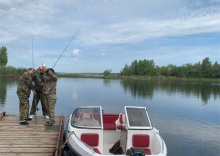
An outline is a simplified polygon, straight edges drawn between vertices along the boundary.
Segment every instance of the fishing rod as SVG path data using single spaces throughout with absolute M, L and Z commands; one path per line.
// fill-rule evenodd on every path
M 33 36 L 32 39 L 32 63 L 34 69 L 34 64 L 33 51 Z
M 37 125 L 37 112 L 39 109 L 37 107 L 36 95 L 34 95 L 34 102 L 36 110 L 35 111 L 35 119 Z M 34 63 L 33 50 L 33 36 L 32 39 L 32 60 L 33 70 L 34 68 Z
M 58 61 L 66 50 L 69 45 L 72 41 L 73 39 L 79 31 L 81 29 L 82 25 L 83 24 L 81 24 L 75 33 L 72 37 L 69 42 L 66 46 L 63 51 L 60 55 L 55 63 L 52 68 L 53 69 Z

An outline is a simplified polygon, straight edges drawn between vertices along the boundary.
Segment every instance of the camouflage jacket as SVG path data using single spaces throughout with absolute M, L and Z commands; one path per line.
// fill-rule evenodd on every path
M 53 73 L 49 74 L 49 72 L 45 72 L 43 76 L 44 85 L 43 88 L 43 94 L 56 94 L 56 88 L 57 80 L 57 76 Z
M 35 91 L 38 92 L 42 93 L 42 90 L 43 86 L 41 85 L 43 82 L 43 75 L 39 74 L 41 73 L 35 72 L 33 76 L 34 86 Z
M 30 95 L 30 91 L 34 89 L 34 87 L 32 81 L 32 75 L 28 72 L 24 72 L 20 77 L 18 83 L 17 92 L 21 92 L 25 94 Z

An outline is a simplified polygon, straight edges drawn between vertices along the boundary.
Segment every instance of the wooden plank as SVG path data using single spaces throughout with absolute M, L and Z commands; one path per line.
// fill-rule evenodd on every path
M 2 148 L 2 145 L 24 145 L 22 144 L 31 145 L 46 144 L 55 144 L 56 140 L 57 139 L 52 138 L 54 139 L 37 139 L 34 141 L 30 142 L 30 138 L 29 140 L 23 140 L 22 138 L 22 142 L 19 138 L 19 140 L 0 140 L 0 145 Z
M 6 153 L 40 153 L 38 152 L 45 153 L 50 153 L 50 156 L 51 156 L 53 151 L 55 148 L 55 146 L 51 148 L 46 147 L 46 148 L 39 147 L 41 148 L 22 148 L 24 147 L 20 148 L 19 147 L 15 148 L 9 148 L 11 147 L 7 148 L 0 148 L 0 152 L 1 154 Z
M 11 142 L 13 142 L 13 140 L 18 140 L 22 141 L 20 140 L 25 141 L 25 140 L 28 141 L 33 140 L 34 141 L 38 141 L 42 140 L 40 141 L 45 140 L 54 140 L 58 139 L 55 137 L 51 138 L 53 137 L 47 138 L 48 137 L 44 138 L 43 137 L 39 138 L 34 138 L 28 137 L 24 139 L 20 138 L 1 138 L 1 141 L 7 140 Z
M 0 153 L 0 156 L 51 156 L 51 153 L 42 153 L 38 152 L 40 153 Z
M 1 154 L 0 152 L 0 156 L 52 156 L 51 153 L 42 153 L 38 152 L 40 153 L 3 153 Z
M 29 121 L 29 125 L 20 125 L 19 122 L 19 117 L 14 115 L 6 115 L 0 118 L 0 156 L 21 156 L 51 156 L 56 147 L 58 143 L 58 134 L 60 134 L 59 129 L 60 131 L 60 125 L 59 125 L 61 117 L 56 117 L 55 119 L 56 123 L 52 126 L 50 127 L 46 127 L 44 126 L 45 120 L 42 116 L 37 118 L 37 124 L 35 120 Z
M 57 135 L 57 133 L 51 132 L 48 134 L 44 132 L 35 133 L 31 132 L 27 132 L 21 133 L 23 132 L 13 133 L 7 133 L 4 132 L 0 133 L 0 138 L 5 138 L 7 135 L 7 138 L 14 137 L 19 137 L 17 138 L 25 137 L 23 138 L 27 137 L 31 137 L 30 136 L 34 138 L 37 137 L 55 137 L 53 136 Z
M 22 144 L 16 145 L 18 144 L 15 145 L 11 144 L 9 145 L 1 145 L 1 148 L 54 148 L 54 144 Z

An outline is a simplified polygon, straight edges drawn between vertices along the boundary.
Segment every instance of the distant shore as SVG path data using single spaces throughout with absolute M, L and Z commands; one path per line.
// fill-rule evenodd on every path
M 115 79 L 140 80 L 161 80 L 180 81 L 191 81 L 210 82 L 220 82 L 220 79 L 218 78 L 194 78 L 180 77 L 162 76 L 123 76 L 119 74 L 121 73 L 111 73 L 111 74 L 107 76 L 103 75 L 103 73 L 62 73 L 58 72 L 56 73 L 58 77 L 69 78 L 90 78 L 109 79 Z M 0 67 L 0 78 L 13 78 L 17 79 L 21 74 L 27 70 L 28 69 L 23 68 L 5 67 Z
M 206 78 L 189 78 L 175 77 L 157 76 L 122 76 L 118 73 L 110 74 L 109 76 L 105 76 L 101 73 L 61 73 L 57 73 L 58 77 L 69 78 L 92 78 L 109 79 L 123 79 L 140 80 L 162 80 L 179 81 L 194 81 L 211 82 L 220 82 L 220 79 Z

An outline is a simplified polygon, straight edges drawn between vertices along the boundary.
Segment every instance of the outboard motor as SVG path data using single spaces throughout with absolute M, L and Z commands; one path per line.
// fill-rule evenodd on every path
M 145 154 L 143 150 L 139 148 L 133 147 L 132 147 L 126 151 L 126 155 L 131 156 L 145 156 Z

